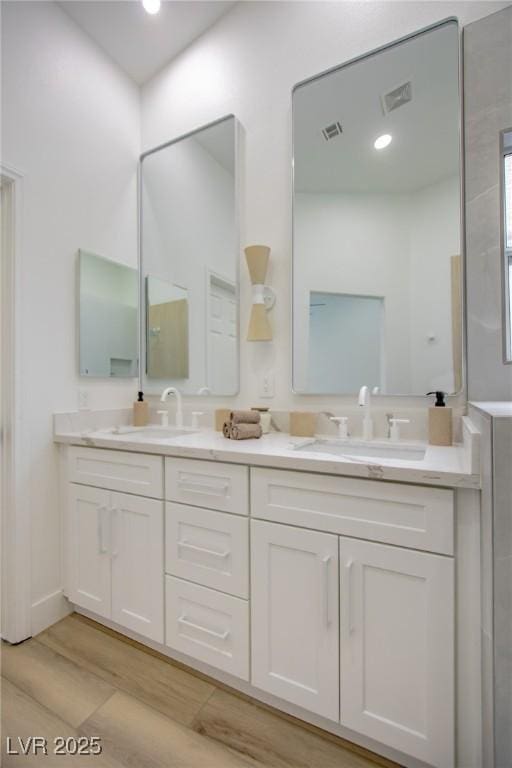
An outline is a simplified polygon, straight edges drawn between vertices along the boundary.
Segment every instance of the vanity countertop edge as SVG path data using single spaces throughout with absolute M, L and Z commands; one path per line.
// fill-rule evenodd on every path
M 406 461 L 402 459 L 356 460 L 326 454 L 310 453 L 303 449 L 300 453 L 290 446 L 291 437 L 282 433 L 270 433 L 257 440 L 231 441 L 210 429 L 164 440 L 160 439 L 131 439 L 129 434 L 116 435 L 102 430 L 87 432 L 73 432 L 55 431 L 54 438 L 55 443 L 156 455 L 214 461 L 342 476 L 455 488 L 481 489 L 481 479 L 478 473 L 471 472 L 469 452 L 465 444 L 448 447 L 427 446 L 425 458 L 421 461 Z

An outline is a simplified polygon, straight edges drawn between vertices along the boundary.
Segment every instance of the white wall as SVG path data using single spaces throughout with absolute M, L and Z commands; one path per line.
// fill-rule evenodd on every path
M 258 373 L 268 367 L 276 371 L 276 394 L 271 407 L 315 406 L 339 408 L 345 400 L 293 396 L 291 390 L 290 277 L 291 241 L 291 89 L 296 82 L 453 14 L 464 24 L 502 7 L 504 3 L 476 2 L 243 2 L 238 5 L 146 85 L 142 88 L 142 148 L 147 149 L 228 113 L 234 113 L 246 129 L 241 196 L 241 246 L 253 243 L 267 243 L 273 248 L 269 280 L 277 292 L 277 302 L 271 320 L 274 326 L 274 343 L 241 343 L 241 403 L 252 404 L 258 400 Z M 243 339 L 249 318 L 250 296 L 246 265 L 241 262 L 241 330 Z M 424 400 L 402 400 L 401 403 L 424 405 Z
M 412 391 L 425 392 L 438 389 L 450 392 L 454 391 L 451 297 L 451 257 L 461 253 L 460 232 L 460 194 L 458 180 L 453 178 L 425 188 L 416 193 L 410 201 L 409 217 L 410 227 L 410 252 L 411 256 L 409 298 L 410 302 L 410 350 Z M 434 340 L 429 342 L 429 336 L 433 336 Z
M 330 291 L 338 293 L 384 297 L 385 326 L 382 340 L 385 351 L 386 392 L 410 392 L 409 286 L 410 266 L 409 233 L 407 228 L 409 201 L 407 196 L 398 194 L 311 194 L 299 193 L 295 199 L 294 319 L 296 330 L 294 341 L 295 384 L 297 390 L 307 389 L 308 378 L 309 291 Z M 353 354 L 357 354 L 358 336 L 356 328 Z M 364 384 L 377 385 L 378 381 L 361 381 L 358 388 Z M 348 358 L 344 365 L 351 365 Z
M 32 590 L 34 630 L 38 630 L 45 614 L 58 613 L 61 585 L 57 461 L 57 451 L 52 442 L 52 412 L 76 409 L 79 385 L 88 387 L 92 407 L 124 406 L 133 401 L 137 383 L 79 380 L 76 335 L 76 253 L 79 247 L 135 267 L 137 247 L 136 169 L 139 150 L 139 90 L 74 24 L 55 4 L 44 2 L 4 2 L 2 8 L 2 161 L 23 172 L 23 282 L 22 286 L 23 392 L 28 466 L 30 470 L 30 502 L 32 518 Z

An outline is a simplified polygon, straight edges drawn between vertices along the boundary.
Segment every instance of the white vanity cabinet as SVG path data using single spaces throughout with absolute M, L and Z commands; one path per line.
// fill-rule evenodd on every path
M 179 458 L 168 458 L 165 462 L 165 476 L 166 498 L 170 501 L 241 515 L 248 515 L 249 509 L 249 470 L 247 466 L 218 462 Z
M 164 652 L 216 676 L 216 669 L 224 681 L 333 732 L 376 749 L 383 744 L 394 754 L 437 768 L 452 768 L 455 764 L 455 581 L 454 492 L 448 489 L 267 468 L 205 460 L 73 447 L 68 451 L 67 594 L 72 602 L 100 619 L 157 642 Z
M 252 684 L 320 716 L 339 721 L 348 728 L 440 768 L 453 765 L 454 719 L 454 566 L 452 558 L 261 521 L 251 521 Z
M 110 520 L 109 506 L 111 493 L 106 490 L 74 484 L 70 484 L 68 491 L 68 532 L 67 559 L 69 563 L 68 576 L 68 596 L 71 602 L 106 618 L 111 617 L 111 559 L 109 550 Z
M 452 558 L 353 539 L 340 538 L 340 718 L 342 725 L 440 768 L 452 766 L 454 759 L 454 562 Z
M 249 680 L 249 614 L 247 601 L 177 578 L 166 576 L 166 644 L 171 648 L 244 680 Z
M 165 458 L 166 531 L 165 586 L 166 646 L 244 680 L 249 680 L 249 497 L 249 469 L 245 466 L 191 459 Z
M 335 721 L 339 720 L 338 643 L 339 634 L 338 567 L 338 538 L 332 535 L 259 521 L 251 521 L 251 541 L 252 683 L 260 688 L 315 713 Z
M 163 461 L 161 456 L 85 447 L 71 447 L 68 453 L 68 470 L 69 480 L 73 482 L 152 498 L 163 499 Z
M 161 501 L 123 494 L 115 493 L 112 496 L 112 539 L 111 544 L 112 566 L 112 620 L 121 625 L 151 639 L 159 642 L 163 642 L 163 533 L 163 505 Z
M 374 541 L 451 555 L 454 551 L 454 495 L 452 490 L 404 484 L 274 469 L 251 468 L 251 515 L 264 519 Z
M 124 467 L 141 466 L 140 477 L 144 474 L 143 466 L 147 458 L 150 468 L 147 474 L 155 476 L 155 460 L 162 464 L 160 457 L 137 455 L 134 463 L 130 454 L 85 448 L 72 448 L 69 453 L 70 475 L 81 465 L 94 466 L 100 474 L 103 488 L 73 482 L 69 484 L 68 547 L 68 596 L 72 603 L 157 642 L 164 642 L 163 596 L 164 544 L 163 501 L 111 490 L 111 486 L 119 487 Z M 128 474 L 126 481 L 128 488 L 132 488 L 133 480 Z M 105 466 L 101 472 L 103 453 L 105 453 Z M 84 475 L 78 475 L 85 482 L 91 478 Z M 98 482 L 96 472 L 93 481 Z
M 171 502 L 166 502 L 166 572 L 173 575 L 247 600 L 249 596 L 248 572 L 249 552 L 248 518 Z
M 251 521 L 252 683 L 287 701 L 342 724 L 353 731 L 440 768 L 448 768 L 454 764 L 454 558 L 418 550 L 422 545 L 453 552 L 453 496 L 452 491 L 259 468 L 252 470 L 251 516 L 265 519 Z M 390 544 L 361 540 L 372 531 Z M 427 516 L 430 510 L 440 525 L 435 528 Z

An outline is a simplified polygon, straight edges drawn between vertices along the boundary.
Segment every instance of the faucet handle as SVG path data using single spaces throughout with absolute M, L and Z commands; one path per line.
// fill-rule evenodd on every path
M 338 437 L 344 439 L 348 437 L 348 417 L 344 416 L 330 416 L 330 421 L 338 424 Z
M 388 417 L 388 421 L 390 425 L 390 439 L 393 441 L 398 441 L 400 438 L 400 424 L 410 424 L 410 419 L 392 417 Z
M 158 410 L 157 413 L 161 418 L 161 426 L 166 427 L 168 426 L 168 417 L 169 415 L 167 410 Z
M 194 430 L 199 428 L 199 418 L 204 415 L 204 412 L 197 411 L 193 411 L 192 414 L 192 419 L 191 426 Z

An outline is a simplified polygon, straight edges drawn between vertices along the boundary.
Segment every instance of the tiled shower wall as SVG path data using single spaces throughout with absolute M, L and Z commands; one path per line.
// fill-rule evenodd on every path
M 503 363 L 502 330 L 503 301 L 502 296 L 503 261 L 500 239 L 501 192 L 500 187 L 500 131 L 512 127 L 512 5 L 469 25 L 464 30 L 465 163 L 466 167 L 466 229 L 468 368 L 469 400 L 508 401 L 512 400 L 512 366 Z M 482 626 L 484 717 L 484 766 L 499 768 L 512 768 L 512 482 L 510 472 L 512 465 L 512 418 L 487 418 L 487 427 L 482 423 L 484 459 L 482 511 L 482 543 L 483 603 Z
M 466 229 L 468 368 L 468 399 L 486 401 L 512 399 L 512 365 L 503 364 L 502 331 L 502 261 L 500 245 L 500 161 L 499 144 L 501 131 L 512 127 L 512 5 L 470 24 L 464 28 L 464 66 L 466 205 Z
M 512 481 L 511 477 L 512 457 L 512 418 L 494 418 L 492 426 L 493 440 L 493 540 L 494 622 L 494 734 L 495 764 L 496 768 L 512 768 L 512 573 Z

